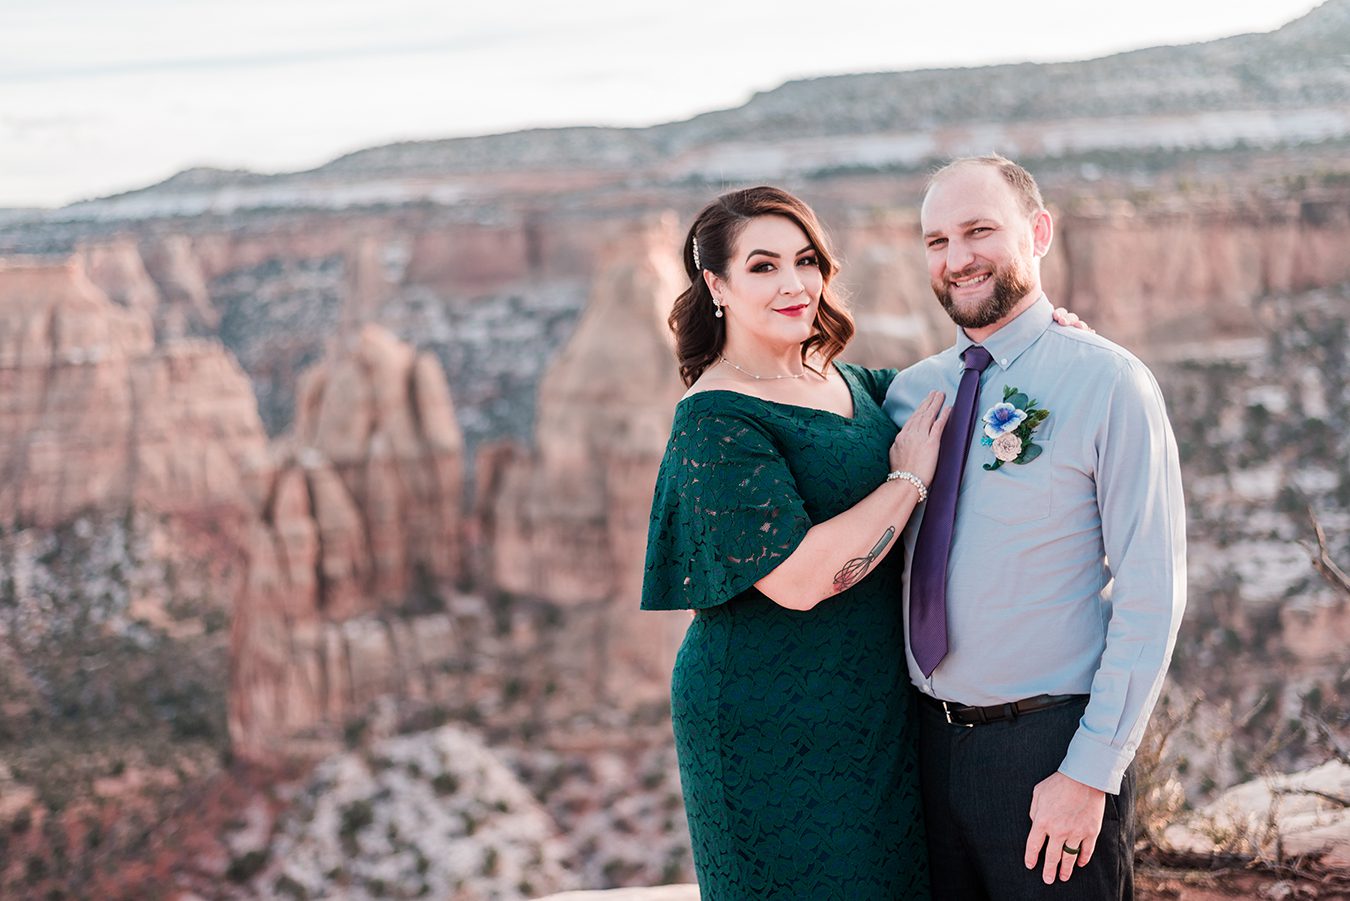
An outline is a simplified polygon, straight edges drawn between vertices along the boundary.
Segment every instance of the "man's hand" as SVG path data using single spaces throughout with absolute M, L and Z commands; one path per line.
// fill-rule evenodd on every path
M 1070 879 L 1075 863 L 1083 867 L 1090 861 L 1101 827 L 1105 804 L 1105 793 L 1056 772 L 1035 786 L 1030 811 L 1032 823 L 1023 861 L 1028 869 L 1034 869 L 1043 846 L 1045 850 L 1043 880 L 1046 885 L 1055 883 L 1056 875 L 1063 881 Z M 1079 849 L 1079 854 L 1065 853 L 1065 847 Z

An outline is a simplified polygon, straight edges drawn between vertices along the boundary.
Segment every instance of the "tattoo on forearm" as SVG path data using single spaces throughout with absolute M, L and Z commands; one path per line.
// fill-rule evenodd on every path
M 890 543 L 895 534 L 895 527 L 889 527 L 867 555 L 849 560 L 835 575 L 833 579 L 834 587 L 836 592 L 841 592 L 855 585 L 867 572 L 871 565 Z

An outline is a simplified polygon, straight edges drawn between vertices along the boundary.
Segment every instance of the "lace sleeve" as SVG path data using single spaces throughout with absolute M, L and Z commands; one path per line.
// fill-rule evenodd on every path
M 852 372 L 867 392 L 879 406 L 883 403 L 887 392 L 898 371 L 893 368 L 871 369 L 854 364 L 838 363 L 841 372 L 845 371 Z
M 806 514 L 792 474 L 768 432 L 753 417 L 686 401 L 677 412 L 670 441 L 658 475 L 649 528 L 641 608 L 659 610 L 711 607 L 726 602 L 749 589 L 795 550 L 812 524 Z

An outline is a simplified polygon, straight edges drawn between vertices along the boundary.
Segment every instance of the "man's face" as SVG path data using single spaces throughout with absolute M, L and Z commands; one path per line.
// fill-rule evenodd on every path
M 1002 322 L 1027 295 L 1038 289 L 1034 217 L 1022 209 L 1014 192 L 996 169 L 988 165 L 968 164 L 951 169 L 934 184 L 923 202 L 921 216 L 930 280 L 935 295 L 954 322 L 965 328 L 981 328 Z

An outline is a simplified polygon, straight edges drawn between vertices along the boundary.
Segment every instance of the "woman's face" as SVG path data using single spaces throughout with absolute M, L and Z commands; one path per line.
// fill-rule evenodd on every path
M 765 215 L 750 220 L 741 231 L 726 266 L 726 279 L 711 276 L 709 286 L 714 296 L 722 300 L 728 339 L 737 342 L 753 341 L 777 350 L 789 345 L 799 345 L 811 336 L 824 283 L 816 250 L 803 230 L 791 219 L 776 215 Z

